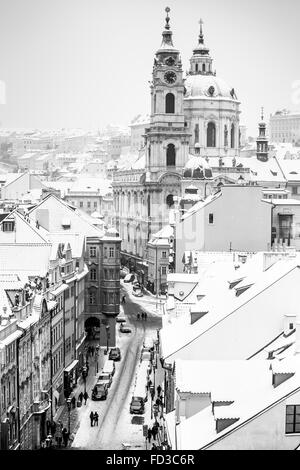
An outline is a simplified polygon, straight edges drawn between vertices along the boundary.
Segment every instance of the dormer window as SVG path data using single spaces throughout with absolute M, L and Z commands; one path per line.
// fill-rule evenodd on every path
M 4 221 L 2 225 L 2 228 L 3 232 L 13 232 L 15 227 L 15 222 L 13 221 Z

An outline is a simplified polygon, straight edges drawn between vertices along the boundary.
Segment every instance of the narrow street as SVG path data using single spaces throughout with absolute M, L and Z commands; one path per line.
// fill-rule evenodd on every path
M 116 369 L 107 399 L 103 401 L 93 401 L 89 399 L 86 406 L 82 406 L 80 410 L 80 424 L 71 448 L 92 449 L 104 449 L 113 450 L 122 449 L 122 443 L 129 443 L 132 449 L 143 449 L 145 442 L 142 432 L 142 424 L 147 424 L 149 412 L 149 404 L 147 405 L 144 419 L 130 414 L 129 409 L 133 389 L 136 370 L 140 360 L 140 353 L 145 335 L 150 335 L 156 339 L 157 329 L 161 327 L 161 316 L 148 311 L 147 320 L 137 320 L 137 314 L 146 309 L 139 304 L 139 300 L 143 305 L 142 298 L 134 299 L 127 294 L 124 306 L 124 312 L 126 320 L 132 329 L 132 333 L 120 333 L 118 323 L 116 344 L 121 350 L 122 357 L 120 362 L 115 362 Z M 91 427 L 89 416 L 91 411 L 97 411 L 99 415 L 99 427 Z M 91 396 L 91 390 L 87 389 L 89 396 Z M 123 287 L 121 295 L 126 293 Z

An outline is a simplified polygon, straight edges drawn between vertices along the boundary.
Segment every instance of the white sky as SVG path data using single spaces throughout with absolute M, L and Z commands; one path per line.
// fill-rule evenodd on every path
M 298 51 L 300 42 L 300 0 L 286 0 L 282 2 L 271 0 L 164 0 L 115 0 L 110 2 L 103 0 L 0 0 L 0 81 L 5 83 L 6 97 L 0 101 L 0 122 L 3 127 L 74 127 L 93 128 L 102 127 L 109 123 L 128 124 L 136 114 L 150 112 L 150 95 L 148 81 L 151 77 L 154 54 L 160 45 L 165 15 L 165 7 L 169 5 L 174 44 L 181 52 L 184 68 L 188 70 L 189 60 L 197 41 L 200 16 L 204 21 L 205 42 L 210 48 L 217 74 L 233 87 L 242 103 L 241 121 L 247 125 L 249 133 L 256 135 L 261 106 L 265 106 L 266 116 L 280 108 L 300 111 L 300 64 Z

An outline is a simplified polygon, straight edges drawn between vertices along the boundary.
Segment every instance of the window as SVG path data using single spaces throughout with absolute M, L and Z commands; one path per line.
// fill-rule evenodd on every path
M 108 296 L 109 302 L 107 303 L 112 304 L 114 303 L 114 297 L 113 293 L 109 293 Z
M 74 294 L 74 286 L 72 286 L 71 289 L 71 295 L 73 298 Z
M 294 329 L 294 327 L 293 323 L 290 323 L 289 325 L 289 329 L 292 330 Z
M 90 247 L 90 257 L 96 257 L 96 247 Z
M 65 294 L 65 298 L 66 300 L 69 299 L 70 295 L 70 290 L 69 289 L 70 288 L 66 289 Z
M 80 208 L 83 208 L 83 203 L 84 202 L 80 201 Z
M 161 273 L 162 275 L 166 275 L 167 273 L 167 267 L 166 266 L 162 266 L 161 269 Z
M 14 221 L 5 221 L 2 226 L 3 228 L 3 232 L 10 232 L 14 231 Z
M 112 270 L 109 270 L 109 278 L 110 280 L 114 280 L 114 272 L 116 271 Z
M 199 124 L 196 124 L 195 127 L 195 143 L 199 143 Z
M 114 249 L 115 248 L 111 247 L 109 249 L 109 257 L 112 258 L 114 257 Z
M 172 194 L 169 194 L 166 199 L 166 203 L 168 207 L 172 207 L 174 204 L 174 198 Z
M 215 123 L 211 122 L 208 123 L 207 132 L 207 147 L 216 147 L 216 128 Z
M 91 268 L 90 271 L 90 280 L 92 281 L 96 281 L 97 279 L 97 270 L 95 268 Z
M 287 434 L 296 433 L 300 433 L 300 405 L 287 405 L 286 408 L 286 432 Z
M 162 258 L 166 258 L 167 252 L 166 251 L 162 251 Z
M 167 166 L 175 166 L 176 162 L 176 153 L 174 144 L 168 144 L 167 148 L 166 157 L 167 162 Z
M 87 207 L 90 208 L 91 206 L 91 202 L 89 200 L 87 203 Z
M 165 101 L 165 112 L 169 114 L 174 114 L 175 112 L 175 97 L 172 93 L 168 93 L 166 96 Z
M 231 129 L 231 148 L 234 148 L 235 146 L 235 128 L 234 124 L 232 124 Z
M 205 72 L 205 64 L 203 64 L 202 67 L 202 71 Z
M 299 189 L 295 186 L 293 186 L 292 189 L 292 193 L 293 195 L 297 195 L 298 194 L 298 190 L 296 189 Z
M 214 217 L 213 213 L 210 213 L 209 216 L 209 224 L 213 224 L 214 222 Z
M 107 292 L 105 292 L 107 291 L 103 292 L 103 303 L 106 304 L 107 304 Z
M 96 293 L 94 291 L 90 291 L 89 294 L 89 304 L 91 305 L 95 305 L 96 303 Z
M 198 64 L 196 64 L 195 67 L 195 71 L 198 72 Z
M 94 201 L 94 208 L 97 208 L 97 201 Z

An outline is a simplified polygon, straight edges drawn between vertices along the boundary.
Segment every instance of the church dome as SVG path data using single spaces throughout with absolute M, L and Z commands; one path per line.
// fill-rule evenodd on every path
M 196 74 L 194 75 L 190 75 L 186 78 L 185 85 L 186 91 L 185 98 L 191 98 L 189 99 L 206 97 L 211 98 L 216 98 L 220 97 L 222 98 L 237 99 L 235 94 L 234 89 L 230 88 L 223 80 L 219 78 L 214 75 L 208 75 Z
M 183 172 L 183 178 L 200 179 L 205 179 L 212 178 L 212 171 L 207 162 L 205 159 L 199 156 L 190 155 L 190 157 L 185 166 Z

